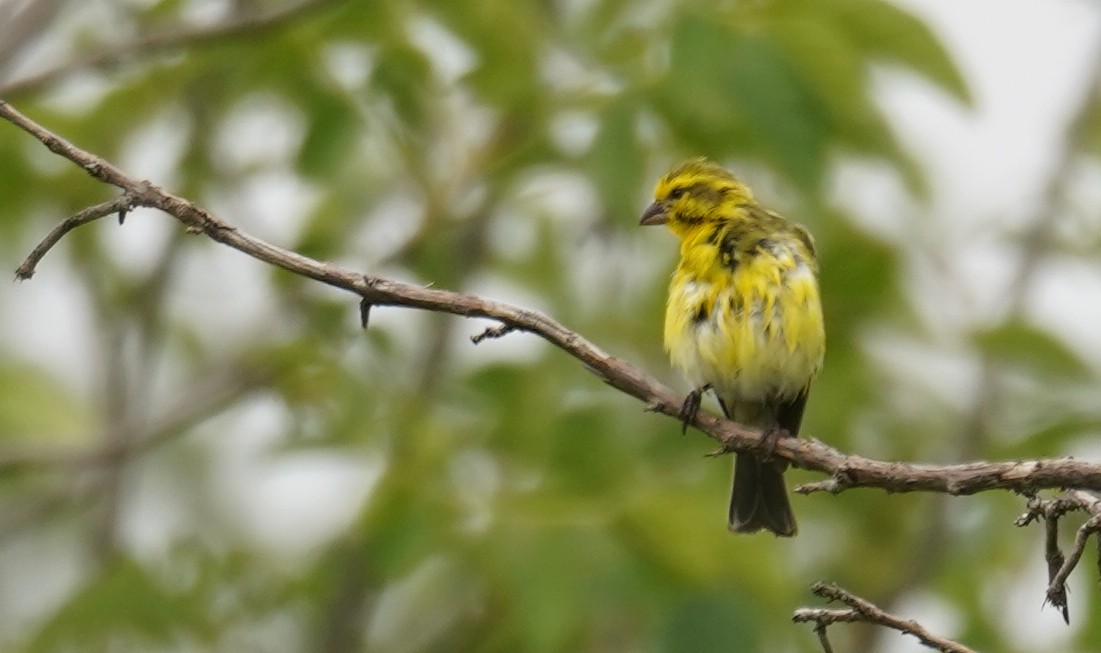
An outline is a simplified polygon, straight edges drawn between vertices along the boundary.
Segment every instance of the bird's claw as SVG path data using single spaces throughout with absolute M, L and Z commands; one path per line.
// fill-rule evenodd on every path
M 790 433 L 785 429 L 780 427 L 773 426 L 765 429 L 762 434 L 761 438 L 762 446 L 762 453 L 759 458 L 763 461 L 768 461 L 772 459 L 775 453 L 777 445 L 780 439 L 784 437 L 790 437 Z
M 703 394 L 712 387 L 709 385 L 705 385 L 691 391 L 685 398 L 678 416 L 682 422 L 682 435 L 686 434 L 688 427 L 695 419 L 701 404 Z

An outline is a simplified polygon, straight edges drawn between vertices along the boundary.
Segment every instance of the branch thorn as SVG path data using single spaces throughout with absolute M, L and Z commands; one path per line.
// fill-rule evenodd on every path
M 719 448 L 705 454 L 705 457 L 711 458 L 715 458 L 723 456 L 728 454 L 733 451 L 724 445 Z
M 359 305 L 361 328 L 368 329 L 370 313 L 373 304 L 365 298 L 363 298 Z
M 516 325 L 502 323 L 496 326 L 486 328 L 482 333 L 471 336 L 471 341 L 476 345 L 487 339 L 493 339 L 500 338 L 517 329 Z

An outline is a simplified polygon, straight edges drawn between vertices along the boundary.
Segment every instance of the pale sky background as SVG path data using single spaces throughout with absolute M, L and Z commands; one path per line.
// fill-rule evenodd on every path
M 883 80 L 883 101 L 907 148 L 922 160 L 933 187 L 931 213 L 937 227 L 926 238 L 945 250 L 943 260 L 955 268 L 944 275 L 916 272 L 915 295 L 931 324 L 981 323 L 999 310 L 1015 259 L 1006 245 L 991 238 L 1007 224 L 1022 225 L 1034 217 L 1063 140 L 1069 113 L 1080 104 L 1086 80 L 1101 63 L 1101 4 L 1079 0 L 1047 1 L 1017 0 L 903 0 L 899 3 L 921 16 L 939 34 L 959 66 L 974 96 L 974 108 L 963 107 L 919 81 L 894 77 Z M 1095 265 L 1047 267 L 1038 280 L 1030 305 L 1043 315 L 1045 324 L 1067 339 L 1097 365 L 1101 365 L 1101 339 L 1096 335 L 1101 321 L 1101 276 Z M 945 277 L 954 282 L 973 280 L 964 293 L 938 285 Z M 1098 169 L 1084 172 L 1094 187 L 1101 183 Z M 895 224 L 898 236 L 910 237 L 914 231 Z M 879 206 L 878 220 L 889 219 L 889 207 Z M 914 217 L 903 208 L 902 223 Z
M 880 179 L 869 196 L 854 202 L 873 229 L 891 238 L 926 240 L 931 248 L 948 250 L 937 260 L 911 260 L 911 288 L 935 338 L 939 329 L 946 339 L 997 317 L 1015 264 L 1015 249 L 992 237 L 1007 224 L 1019 225 L 1034 218 L 1056 156 L 1062 147 L 1069 114 L 1080 104 L 1087 80 L 1101 61 L 1101 3 L 1075 0 L 898 0 L 934 28 L 960 68 L 974 97 L 974 107 L 964 107 L 921 81 L 888 74 L 879 77 L 884 105 L 906 147 L 920 159 L 932 185 L 931 207 L 932 229 L 911 224 L 919 215 L 897 187 Z M 1101 366 L 1101 272 L 1095 264 L 1060 261 L 1045 266 L 1039 273 L 1028 303 L 1030 315 L 1065 339 L 1096 366 Z M 1062 651 L 1082 620 L 1065 625 L 1054 609 L 1041 610 L 1035 586 L 1045 575 L 1039 541 L 1029 567 L 1011 576 L 991 579 L 987 605 L 1023 650 Z M 926 350 L 896 346 L 890 353 L 880 352 L 883 359 L 906 357 L 906 370 L 926 370 L 929 386 L 941 385 L 946 395 L 968 398 L 975 369 L 964 366 L 963 374 L 942 374 L 945 368 L 960 367 L 959 361 L 939 361 Z M 928 596 L 912 596 L 896 608 L 936 632 L 951 636 L 956 623 L 951 612 Z M 1095 167 L 1081 171 L 1086 191 L 1079 196 L 1093 223 L 1100 221 L 1098 195 L 1087 190 L 1101 186 L 1101 170 Z M 1083 614 L 1082 596 L 1096 589 L 1080 577 L 1070 595 L 1071 613 Z M 924 651 L 910 639 L 883 636 L 884 651 Z M 847 197 L 859 197 L 860 182 L 849 185 Z M 945 286 L 971 280 L 963 291 Z M 936 271 L 937 264 L 946 264 L 950 270 Z M 887 338 L 880 346 L 900 343 Z M 927 364 L 913 365 L 922 356 Z

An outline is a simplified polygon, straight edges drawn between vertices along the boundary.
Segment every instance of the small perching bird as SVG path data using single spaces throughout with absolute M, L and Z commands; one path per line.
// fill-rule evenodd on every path
M 685 424 L 692 418 L 706 389 L 713 389 L 727 418 L 762 429 L 767 437 L 792 437 L 798 434 L 811 380 L 821 368 L 826 346 L 818 283 L 818 265 L 812 237 L 803 227 L 761 207 L 746 186 L 721 166 L 702 158 L 681 163 L 657 182 L 653 203 L 644 211 L 640 225 L 666 225 L 680 240 L 680 260 L 670 282 L 664 329 L 664 344 L 673 364 L 695 387 L 686 400 Z M 797 528 L 782 475 L 787 464 L 774 460 L 763 460 L 749 453 L 735 456 L 735 470 L 728 519 L 729 529 L 740 534 L 766 529 L 779 536 L 794 536 Z

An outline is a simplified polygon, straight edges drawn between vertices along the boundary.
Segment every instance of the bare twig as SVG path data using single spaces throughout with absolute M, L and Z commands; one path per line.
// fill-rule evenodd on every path
M 1064 575 L 1063 581 L 1056 583 L 1056 580 L 1065 566 L 1066 560 L 1058 544 L 1058 517 L 1053 513 L 1045 516 L 1045 557 L 1048 568 L 1049 584 L 1046 594 L 1045 602 L 1049 603 L 1061 611 L 1064 620 L 1069 626 L 1069 609 Z
M 108 161 L 72 145 L 0 100 L 0 116 L 34 136 L 51 150 L 77 164 L 95 178 L 123 190 L 127 206 L 156 208 L 176 218 L 192 232 L 201 233 L 263 262 L 358 295 L 369 306 L 399 306 L 495 320 L 508 329 L 533 333 L 571 355 L 604 382 L 642 401 L 650 410 L 679 418 L 683 398 L 627 362 L 607 354 L 585 338 L 542 313 L 472 295 L 418 286 L 363 274 L 300 255 L 244 233 L 204 209 L 149 182 L 134 179 Z M 773 444 L 762 444 L 760 431 L 699 411 L 691 423 L 720 443 L 726 452 L 772 453 L 798 467 L 831 474 L 830 481 L 800 487 L 801 492 L 828 491 L 837 492 L 856 487 L 875 487 L 894 492 L 926 491 L 962 495 L 997 489 L 1028 493 L 1047 488 L 1075 488 L 1101 490 L 1101 465 L 1068 458 L 1043 460 L 934 465 L 879 461 L 845 454 L 814 439 L 784 438 Z
M 924 646 L 945 653 L 974 653 L 973 650 L 954 641 L 934 635 L 914 620 L 906 620 L 884 611 L 872 603 L 855 595 L 835 585 L 819 582 L 813 585 L 811 589 L 814 594 L 827 600 L 844 603 L 849 609 L 801 608 L 795 611 L 792 618 L 797 623 L 814 623 L 816 633 L 825 653 L 831 653 L 832 649 L 826 637 L 826 629 L 830 624 L 842 622 L 852 623 L 859 622 L 868 623 L 885 627 L 916 637 Z
M 1066 598 L 1066 581 L 1081 559 L 1090 535 L 1101 532 L 1101 498 L 1084 491 L 1070 491 L 1050 499 L 1042 500 L 1034 496 L 1029 499 L 1027 512 L 1016 519 L 1016 525 L 1023 526 L 1043 520 L 1045 527 L 1045 558 L 1048 568 L 1049 584 L 1045 594 L 1045 601 L 1061 611 L 1065 621 L 1069 624 L 1069 610 Z M 1060 518 L 1073 511 L 1086 511 L 1092 515 L 1077 531 L 1074 546 L 1069 556 L 1064 556 L 1058 544 L 1058 523 Z M 1099 554 L 1099 565 L 1101 565 L 1101 554 Z M 1101 538 L 1097 539 L 1101 547 Z
M 1070 574 L 1077 565 L 1083 555 L 1089 536 L 1101 532 L 1101 515 L 1095 515 L 1085 522 L 1077 531 L 1074 545 L 1066 559 L 1056 572 L 1050 583 L 1047 592 L 1047 601 L 1058 607 L 1062 608 L 1065 620 L 1069 623 L 1069 616 L 1067 612 L 1065 583 Z M 1060 600 L 1064 603 L 1060 605 L 1055 600 Z
M 498 326 L 486 328 L 482 333 L 471 336 L 471 340 L 474 344 L 478 344 L 487 339 L 493 339 L 500 338 L 515 330 L 515 327 L 507 325 L 498 325 Z
M 834 653 L 832 645 L 828 637 L 828 631 L 827 626 L 823 623 L 817 623 L 814 629 L 815 633 L 819 640 L 819 642 L 823 649 L 823 653 Z
M 59 224 L 37 245 L 16 270 L 16 277 L 20 280 L 26 280 L 32 277 L 40 260 L 54 246 L 70 231 L 82 225 L 113 214 L 118 214 L 120 222 L 124 219 L 125 214 L 134 207 L 133 198 L 127 191 L 113 199 L 84 209 L 71 216 Z

